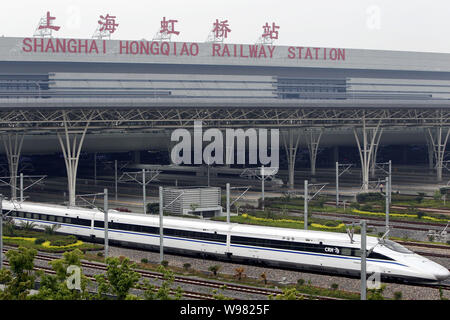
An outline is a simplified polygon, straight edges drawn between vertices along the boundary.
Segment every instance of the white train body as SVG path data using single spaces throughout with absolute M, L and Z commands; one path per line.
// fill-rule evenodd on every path
M 270 265 L 292 267 L 311 270 L 356 275 L 360 274 L 360 235 L 355 235 L 352 243 L 346 234 L 338 233 L 247 225 L 186 218 L 164 217 L 164 250 L 186 253 L 198 253 L 227 259 L 256 261 Z M 58 232 L 99 239 L 104 239 L 104 230 L 103 226 L 104 214 L 100 211 L 92 209 L 70 208 L 60 206 L 27 202 L 20 204 L 3 200 L 3 211 L 13 218 L 16 224 L 29 221 L 42 228 L 47 225 L 60 224 Z M 367 259 L 367 273 L 379 272 L 384 277 L 395 278 L 416 281 L 433 282 L 445 280 L 450 276 L 449 270 L 430 260 L 414 253 L 391 241 L 380 243 L 373 237 L 367 237 L 367 250 L 375 247 Z M 159 228 L 159 216 L 142 215 L 109 211 L 109 240 L 129 246 L 156 248 L 160 245 Z

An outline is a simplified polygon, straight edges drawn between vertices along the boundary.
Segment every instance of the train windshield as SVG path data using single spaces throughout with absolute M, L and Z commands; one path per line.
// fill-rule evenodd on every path
M 393 241 L 385 239 L 386 240 L 382 240 L 381 243 L 382 244 L 388 248 L 394 251 L 405 254 L 410 254 L 414 253 L 403 246 Z

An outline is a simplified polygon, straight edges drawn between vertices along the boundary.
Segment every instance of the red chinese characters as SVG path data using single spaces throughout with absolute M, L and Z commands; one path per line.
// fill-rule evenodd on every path
M 281 28 L 274 23 L 272 23 L 272 27 L 266 22 L 267 23 L 263 26 L 261 27 L 264 29 L 264 33 L 262 35 L 263 38 L 276 39 L 278 39 L 278 33 L 277 29 Z
M 51 17 L 50 12 L 47 12 L 46 20 L 46 24 L 44 25 L 39 25 L 38 29 L 40 30 L 43 29 L 51 29 L 57 31 L 61 28 L 58 26 L 53 26 L 51 23 L 51 21 L 56 19 L 55 17 Z
M 229 27 L 228 20 L 220 21 L 220 23 L 218 19 L 215 20 L 217 21 L 213 23 L 213 28 L 212 32 L 214 32 L 216 38 L 227 38 L 228 33 L 232 31 L 231 30 Z
M 98 21 L 99 25 L 101 25 L 101 27 L 99 31 L 102 32 L 106 31 L 112 34 L 113 33 L 114 33 L 117 28 L 120 25 L 115 22 L 116 16 L 110 16 L 108 13 L 105 17 L 101 15 L 100 18 L 101 20 Z
M 166 20 L 166 17 L 163 17 L 163 19 L 161 22 L 161 28 L 160 33 L 163 34 L 172 34 L 179 35 L 180 32 L 179 31 L 175 31 L 175 23 L 179 21 L 177 20 Z

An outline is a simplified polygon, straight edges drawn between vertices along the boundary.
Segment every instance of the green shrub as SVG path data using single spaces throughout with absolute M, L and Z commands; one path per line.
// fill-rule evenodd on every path
M 33 242 L 37 245 L 39 245 L 45 242 L 47 240 L 43 238 L 38 238 Z
M 384 300 L 383 291 L 384 291 L 386 287 L 387 286 L 383 284 L 379 289 L 368 289 L 367 292 L 368 292 L 367 299 L 370 300 Z
M 274 219 L 274 214 L 272 210 L 266 208 L 264 212 L 265 213 L 265 217 L 268 219 Z
M 407 210 L 407 214 L 418 214 L 419 210 L 414 206 L 408 206 Z
M 380 201 L 384 199 L 384 195 L 380 193 L 376 192 L 372 192 L 370 193 L 362 193 L 358 194 L 356 198 L 358 203 L 369 202 Z
M 159 203 L 157 202 L 155 203 L 151 203 L 147 204 L 147 212 L 150 214 L 159 214 Z
M 50 226 L 44 226 L 44 231 L 46 234 L 53 235 L 56 233 L 56 229 L 57 231 L 60 227 L 60 225 L 58 224 L 54 224 Z
M 13 220 L 14 219 L 6 218 L 3 226 L 4 228 L 4 235 L 9 236 L 16 236 L 17 232 L 16 226 Z
M 325 226 L 331 227 L 335 227 L 339 225 L 341 223 L 338 221 L 326 221 L 325 224 Z
M 76 236 L 72 235 L 68 235 L 70 236 L 64 236 L 64 238 L 59 238 L 51 241 L 50 245 L 53 246 L 65 246 L 76 243 L 77 241 L 77 240 Z
M 219 265 L 213 265 L 209 267 L 208 270 L 212 272 L 214 276 L 217 276 L 217 272 L 220 270 L 221 266 Z
M 336 290 L 338 289 L 339 285 L 337 283 L 333 283 L 332 285 L 331 283 L 331 289 Z
M 311 206 L 313 206 L 323 208 L 327 200 L 328 199 L 324 196 L 320 196 L 315 200 L 311 201 Z
M 103 257 L 104 255 L 104 253 L 102 252 L 98 252 L 97 255 L 99 257 Z
M 34 229 L 36 225 L 34 222 L 26 221 L 27 222 L 22 222 L 20 223 L 20 227 L 25 231 L 30 231 L 34 230 Z
M 417 218 L 421 219 L 424 215 L 424 213 L 420 211 L 418 211 L 417 214 Z
M 166 260 L 162 260 L 164 261 L 161 261 L 161 265 L 165 268 L 167 268 L 169 264 L 170 263 Z
M 300 278 L 300 279 L 297 280 L 297 285 L 299 286 L 303 286 L 305 282 L 305 280 Z
M 419 192 L 417 197 L 415 197 L 415 200 L 419 203 L 421 203 L 425 197 L 425 193 L 421 192 Z
M 356 202 L 352 202 L 351 204 L 350 202 L 350 208 L 353 208 L 359 210 L 360 208 L 360 204 Z
M 362 206 L 361 205 L 361 210 L 364 211 L 369 211 L 373 210 L 373 209 L 372 205 L 366 204 Z
M 444 297 L 444 296 L 442 287 L 439 287 L 439 292 L 440 300 L 447 300 L 449 299 Z
M 191 268 L 191 264 L 189 263 L 184 263 L 183 265 L 183 269 L 187 271 L 188 270 Z
M 394 293 L 394 300 L 401 300 L 402 298 L 402 293 L 401 291 L 397 291 L 395 292 Z
M 141 261 L 141 263 L 145 263 L 144 264 L 148 263 L 148 259 L 146 258 L 142 258 Z

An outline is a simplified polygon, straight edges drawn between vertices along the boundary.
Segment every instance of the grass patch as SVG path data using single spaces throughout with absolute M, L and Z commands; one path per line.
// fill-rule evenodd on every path
M 297 285 L 296 288 L 298 292 L 311 295 L 320 296 L 332 297 L 337 298 L 351 300 L 360 300 L 360 294 L 336 289 L 332 289 L 324 288 L 313 286 L 309 284 L 305 284 L 301 285 Z
M 275 215 L 274 218 L 268 218 L 264 217 L 264 213 L 253 213 L 252 215 L 244 214 L 237 216 L 231 216 L 229 221 L 236 223 L 284 228 L 300 229 L 304 229 L 304 222 L 302 218 L 298 217 L 291 217 L 287 218 L 279 215 Z M 308 228 L 310 230 L 341 232 L 346 232 L 345 224 L 338 220 L 328 220 L 324 219 L 310 218 Z M 227 217 L 216 217 L 212 220 L 225 221 Z M 355 226 L 355 232 L 359 232 L 360 228 Z
M 45 252 L 59 253 L 72 250 L 76 248 L 84 252 L 91 250 L 99 250 L 104 247 L 101 245 L 86 243 L 79 240 L 74 235 L 48 234 L 41 231 L 33 230 L 26 230 L 16 229 L 13 235 L 6 234 L 3 238 L 4 244 L 12 246 L 21 246 L 34 249 Z
M 443 205 L 443 201 L 431 199 L 424 199 L 420 204 L 415 200 L 418 196 L 413 196 L 401 195 L 402 202 L 395 202 L 393 198 L 393 205 L 400 204 L 409 206 L 409 209 L 398 209 L 390 208 L 390 216 L 396 220 L 403 221 L 430 222 L 445 225 L 450 218 L 448 215 L 421 212 L 417 207 L 438 208 Z M 370 208 L 367 210 L 359 209 L 370 213 L 363 213 L 353 212 L 354 208 L 349 207 L 352 203 L 347 204 L 345 211 L 342 207 L 337 208 L 329 205 L 318 206 L 312 201 L 308 209 L 310 212 L 351 214 L 360 217 L 384 216 L 384 212 L 375 212 L 378 211 L 384 211 L 385 205 L 383 201 L 367 201 L 359 204 L 359 208 Z M 296 198 L 270 198 L 265 203 L 266 211 L 271 209 L 303 212 L 304 208 L 303 200 Z M 266 213 L 266 218 L 282 217 L 277 213 L 272 212 L 270 217 Z M 259 215 L 262 211 L 254 210 L 248 210 L 253 215 Z M 450 208 L 450 204 L 446 205 L 444 208 Z M 405 198 L 410 200 L 405 202 Z

